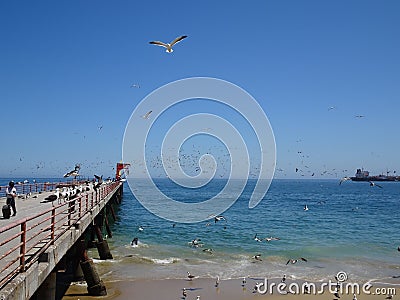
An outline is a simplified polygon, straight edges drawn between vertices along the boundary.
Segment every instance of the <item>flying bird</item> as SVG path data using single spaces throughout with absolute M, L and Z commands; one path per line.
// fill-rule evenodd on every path
M 262 240 L 256 236 L 258 235 L 256 234 L 255 233 L 254 240 L 258 242 L 262 242 Z
M 344 182 L 348 180 L 352 180 L 351 179 L 350 177 L 344 177 L 340 180 L 339 185 L 340 185 Z
M 78 164 L 76 164 L 74 170 L 70 171 L 63 175 L 64 178 L 71 177 L 77 178 L 75 177 L 79 176 L 80 165 Z
M 369 181 L 371 187 L 376 186 L 380 188 L 382 188 L 382 186 L 375 183 L 371 181 Z
M 252 259 L 254 259 L 258 261 L 262 261 L 261 256 L 261 254 L 257 254 L 253 256 Z
M 143 119 L 149 119 L 150 115 L 152 112 L 152 110 L 148 111 L 145 115 L 142 116 Z
M 366 116 L 362 115 L 356 115 L 355 118 L 364 118 Z
M 170 53 L 174 52 L 173 51 L 172 47 L 177 43 L 181 41 L 187 37 L 188 36 L 185 35 L 178 37 L 175 39 L 170 43 L 166 43 L 159 41 L 152 41 L 148 43 L 164 47 L 166 48 L 166 52 Z
M 216 224 L 217 222 L 222 220 L 226 221 L 225 217 L 221 215 L 220 216 L 216 216 L 215 215 L 214 220 Z
M 302 257 L 299 258 L 299 259 L 290 259 L 287 261 L 286 265 L 290 264 L 288 263 L 294 264 L 298 262 L 298 260 L 300 259 L 301 260 L 305 262 L 307 262 L 307 259 L 306 259 Z
M 265 242 L 268 242 L 276 240 L 280 240 L 280 238 L 276 237 L 271 237 L 273 236 L 265 238 L 263 238 L 267 241 Z

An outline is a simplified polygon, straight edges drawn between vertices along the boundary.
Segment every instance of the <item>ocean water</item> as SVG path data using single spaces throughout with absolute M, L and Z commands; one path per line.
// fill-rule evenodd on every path
M 126 280 L 142 278 L 186 278 L 187 271 L 201 277 L 214 277 L 218 275 L 224 279 L 246 276 L 259 277 L 281 277 L 284 273 L 289 277 L 318 281 L 331 279 L 340 271 L 346 272 L 349 278 L 355 281 L 375 279 L 385 280 L 400 275 L 400 253 L 396 250 L 400 243 L 400 223 L 398 219 L 400 208 L 400 183 L 392 182 L 380 183 L 384 188 L 370 187 L 368 182 L 345 182 L 340 186 L 337 180 L 274 180 L 268 192 L 258 206 L 253 209 L 248 209 L 248 201 L 256 181 L 250 180 L 240 198 L 223 215 L 227 220 L 215 223 L 211 220 L 193 224 L 175 224 L 149 213 L 135 198 L 125 183 L 122 204 L 117 208 L 118 220 L 112 225 L 113 237 L 108 240 L 114 260 L 106 261 L 96 261 L 105 280 Z M 160 189 L 171 197 L 180 201 L 195 202 L 215 194 L 223 188 L 225 180 L 215 180 L 205 188 L 193 190 L 177 187 L 167 179 L 155 181 Z M 261 243 L 254 240 L 255 233 L 261 238 L 273 236 L 281 239 L 274 241 Z M 194 238 L 201 239 L 202 247 L 194 248 L 189 245 Z M 295 264 L 286 264 L 289 259 L 305 257 L 308 262 L 300 261 Z M 129 244 L 134 237 L 138 237 L 140 244 L 134 248 Z M 256 261 L 251 257 L 260 253 L 262 261 Z M 202 251 L 206 248 L 213 248 L 212 254 Z M 91 252 L 92 257 L 98 257 L 96 250 Z M 306 203 L 309 210 L 303 211 Z M 138 230 L 139 226 L 144 227 L 143 231 Z
M 117 220 L 110 223 L 114 235 L 108 241 L 114 260 L 100 261 L 96 249 L 91 249 L 88 254 L 93 257 L 103 280 L 163 279 L 170 278 L 186 278 L 187 271 L 199 277 L 214 277 L 218 275 L 222 279 L 237 278 L 245 276 L 264 278 L 281 277 L 284 273 L 289 278 L 319 281 L 332 279 L 339 271 L 346 272 L 352 282 L 378 279 L 384 282 L 400 274 L 400 252 L 396 250 L 400 243 L 400 182 L 385 182 L 379 183 L 384 188 L 370 187 L 368 182 L 345 182 L 340 186 L 338 180 L 273 180 L 269 190 L 258 206 L 253 209 L 248 209 L 248 203 L 255 181 L 250 179 L 241 197 L 223 215 L 227 220 L 214 223 L 213 219 L 193 224 L 173 223 L 158 217 L 149 212 L 137 201 L 126 183 L 121 205 L 116 208 Z M 225 180 L 215 180 L 206 187 L 196 190 L 181 188 L 173 184 L 167 179 L 160 179 L 155 182 L 163 192 L 180 201 L 198 202 L 218 193 L 225 184 Z M 254 240 L 255 233 L 260 238 L 274 236 L 281 240 L 258 242 Z M 201 239 L 202 247 L 194 248 L 189 244 L 194 238 Z M 286 264 L 289 259 L 305 257 L 308 262 L 300 261 L 295 264 Z M 133 248 L 130 243 L 135 236 L 139 239 L 139 245 Z M 251 257 L 260 253 L 262 261 L 256 261 Z M 41 182 L 58 180 L 45 178 L 36 180 Z M 0 179 L 0 185 L 8 184 L 8 179 Z M 212 254 L 202 251 L 207 248 L 213 248 Z M 306 203 L 309 210 L 303 211 Z M 139 231 L 139 226 L 143 227 L 144 231 Z

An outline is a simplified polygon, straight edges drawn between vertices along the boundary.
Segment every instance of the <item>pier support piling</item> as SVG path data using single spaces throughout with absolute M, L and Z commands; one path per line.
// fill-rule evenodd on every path
M 113 257 L 109 249 L 108 242 L 105 240 L 103 238 L 100 227 L 97 225 L 95 225 L 95 230 L 98 240 L 98 241 L 96 244 L 97 249 L 101 260 L 112 259 L 113 259 Z
M 84 246 L 84 239 L 81 242 L 81 257 L 80 266 L 82 270 L 85 280 L 87 284 L 87 288 L 89 295 L 94 296 L 103 296 L 107 295 L 106 287 L 103 282 L 100 278 L 97 272 L 94 264 L 92 260 L 88 258 L 87 252 Z

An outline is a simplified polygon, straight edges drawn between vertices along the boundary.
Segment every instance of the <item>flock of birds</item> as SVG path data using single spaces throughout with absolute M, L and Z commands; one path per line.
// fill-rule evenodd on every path
M 252 279 L 254 283 L 252 293 L 258 293 L 263 294 L 265 289 L 264 282 L 258 282 L 258 279 L 247 276 L 241 278 L 241 285 L 244 291 L 248 283 L 248 279 Z M 202 251 L 213 255 L 213 248 L 204 248 L 205 244 L 200 238 L 195 238 L 187 243 L 189 247 L 196 248 L 202 248 Z M 268 243 L 282 240 L 278 237 L 272 236 L 261 237 L 256 233 L 253 238 L 254 242 L 261 243 L 263 242 Z M 227 223 L 227 218 L 222 215 L 210 215 L 208 218 L 214 222 L 208 222 L 204 225 L 209 226 L 222 222 Z M 299 257 L 292 257 L 287 259 L 285 265 L 294 265 L 300 263 L 307 263 L 308 259 L 301 256 Z M 332 291 L 332 296 L 337 300 L 341 298 L 342 289 L 340 288 L 340 280 L 335 276 L 337 283 L 336 290 Z M 195 288 L 191 288 L 183 287 L 181 300 L 187 300 L 188 294 L 199 289 Z M 186 279 L 187 281 L 192 282 L 196 280 L 199 276 L 187 270 Z M 250 257 L 253 263 L 262 262 L 262 253 L 258 253 Z M 214 287 L 219 289 L 221 282 L 220 277 L 216 275 Z M 279 282 L 287 287 L 287 277 L 284 273 Z M 305 282 L 303 285 L 305 294 L 312 294 L 310 289 Z M 138 244 L 138 238 L 136 237 L 132 240 L 131 245 L 134 246 Z M 137 231 L 141 232 L 145 231 L 145 226 L 139 226 Z M 393 295 L 387 295 L 385 299 L 393 299 Z M 353 300 L 357 300 L 357 295 L 353 294 Z M 306 204 L 303 209 L 307 212 L 308 208 Z M 175 228 L 176 224 L 172 224 L 172 227 Z M 195 298 L 200 300 L 200 295 Z M 292 293 L 288 289 L 287 294 Z M 397 250 L 400 252 L 400 245 Z
M 58 187 L 48 196 L 44 200 L 47 202 L 52 202 L 52 206 L 55 204 L 53 202 L 57 200 L 59 205 L 60 204 L 67 202 L 74 199 L 80 195 L 85 192 L 97 191 L 102 184 L 107 183 L 103 180 L 103 176 L 94 175 L 95 180 L 91 181 L 85 181 L 84 183 L 80 183 L 75 185 L 74 184 L 66 186 Z M 72 176 L 75 178 L 80 175 L 78 174 L 80 166 L 76 164 L 75 169 L 65 174 L 64 177 L 68 177 Z

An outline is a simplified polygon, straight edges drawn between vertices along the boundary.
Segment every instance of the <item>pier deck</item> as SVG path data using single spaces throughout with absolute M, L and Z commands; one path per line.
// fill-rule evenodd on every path
M 44 199 L 53 192 L 49 191 L 33 192 L 29 198 L 16 198 L 17 215 L 8 219 L 0 218 L 0 299 L 30 299 L 40 286 L 51 273 L 66 253 L 79 239 L 95 218 L 115 195 L 122 192 L 122 181 L 104 183 L 96 190 L 91 189 L 68 201 L 63 201 L 59 204 L 58 199 L 52 202 Z M 6 199 L 1 196 L 0 201 L 1 207 L 6 203 Z M 50 185 L 50 189 L 56 188 Z

